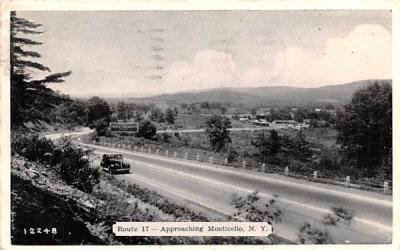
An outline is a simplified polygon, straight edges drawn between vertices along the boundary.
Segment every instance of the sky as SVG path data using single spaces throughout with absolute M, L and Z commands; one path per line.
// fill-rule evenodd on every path
M 79 97 L 96 95 L 114 97 L 139 97 L 186 91 L 194 91 L 225 87 L 251 87 L 279 85 L 301 87 L 317 87 L 330 84 L 341 84 L 364 79 L 392 79 L 391 11 L 382 10 L 365 10 L 285 11 L 43 11 L 17 12 L 17 16 L 42 24 L 44 33 L 30 37 L 44 43 L 31 49 L 41 53 L 40 62 L 49 67 L 54 72 L 73 71 L 63 84 L 52 84 L 51 87 L 69 95 Z M 36 79 L 44 75 L 40 72 L 31 72 Z

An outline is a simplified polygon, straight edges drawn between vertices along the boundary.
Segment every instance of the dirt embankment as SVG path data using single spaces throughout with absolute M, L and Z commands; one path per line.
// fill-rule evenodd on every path
M 81 244 L 124 244 L 127 239 L 116 239 L 111 230 L 112 224 L 116 221 L 173 221 L 174 217 L 163 212 L 157 208 L 140 200 L 103 180 L 97 185 L 92 193 L 88 194 L 66 184 L 58 178 L 57 174 L 47 167 L 37 163 L 28 162 L 23 157 L 12 157 L 11 168 L 11 193 L 12 219 L 11 232 L 13 244 L 68 244 L 72 245 Z M 136 244 L 154 244 L 158 240 L 147 237 L 133 237 Z M 50 232 L 42 232 L 47 228 Z
M 89 230 L 95 223 L 95 218 L 93 218 L 93 209 L 98 201 L 92 196 L 66 185 L 57 179 L 51 171 L 45 169 L 42 165 L 29 162 L 22 158 L 18 157 L 12 157 L 11 173 L 12 175 L 11 181 L 12 231 L 12 244 L 103 244 L 110 243 L 109 236 L 100 230 L 98 232 Z M 46 229 L 52 230 L 54 228 L 57 231 L 37 233 Z

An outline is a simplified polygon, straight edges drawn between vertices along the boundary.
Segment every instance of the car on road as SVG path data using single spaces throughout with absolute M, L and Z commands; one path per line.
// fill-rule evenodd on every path
M 100 165 L 102 168 L 102 170 L 111 174 L 124 173 L 129 173 L 130 171 L 130 164 L 124 162 L 122 154 L 103 154 L 102 159 Z

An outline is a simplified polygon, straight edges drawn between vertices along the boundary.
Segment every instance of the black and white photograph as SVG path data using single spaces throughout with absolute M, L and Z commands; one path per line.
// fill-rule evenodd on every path
M 9 180 L 8 198 L 0 201 L 9 204 L 8 224 L 1 223 L 11 246 L 114 245 L 176 246 L 189 245 L 303 245 L 360 244 L 394 246 L 394 211 L 395 183 L 393 159 L 393 60 L 392 25 L 393 9 L 254 9 L 226 10 L 222 9 L 102 10 L 66 10 L 11 9 L 5 13 L 9 22 L 6 35 L 9 40 L 9 55 L 2 54 L 2 62 L 9 65 L 2 79 L 7 78 L 9 95 L 9 109 L 0 119 L 9 121 L 9 159 L 2 157 L 2 167 L 10 166 L 2 177 Z

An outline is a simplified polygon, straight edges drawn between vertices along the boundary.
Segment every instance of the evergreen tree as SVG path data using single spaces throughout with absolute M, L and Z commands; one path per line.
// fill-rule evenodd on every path
M 34 60 L 42 56 L 37 52 L 24 48 L 41 45 L 42 43 L 23 36 L 37 35 L 43 32 L 37 29 L 43 25 L 21 18 L 17 17 L 14 11 L 10 14 L 10 66 L 11 102 L 11 120 L 12 126 L 16 126 L 28 121 L 34 121 L 38 119 L 48 120 L 47 114 L 52 109 L 55 104 L 59 104 L 60 97 L 54 91 L 47 87 L 47 83 L 58 83 L 63 82 L 65 77 L 70 75 L 71 71 L 67 72 L 50 74 L 42 79 L 32 79 L 31 70 L 50 72 L 50 68 Z

